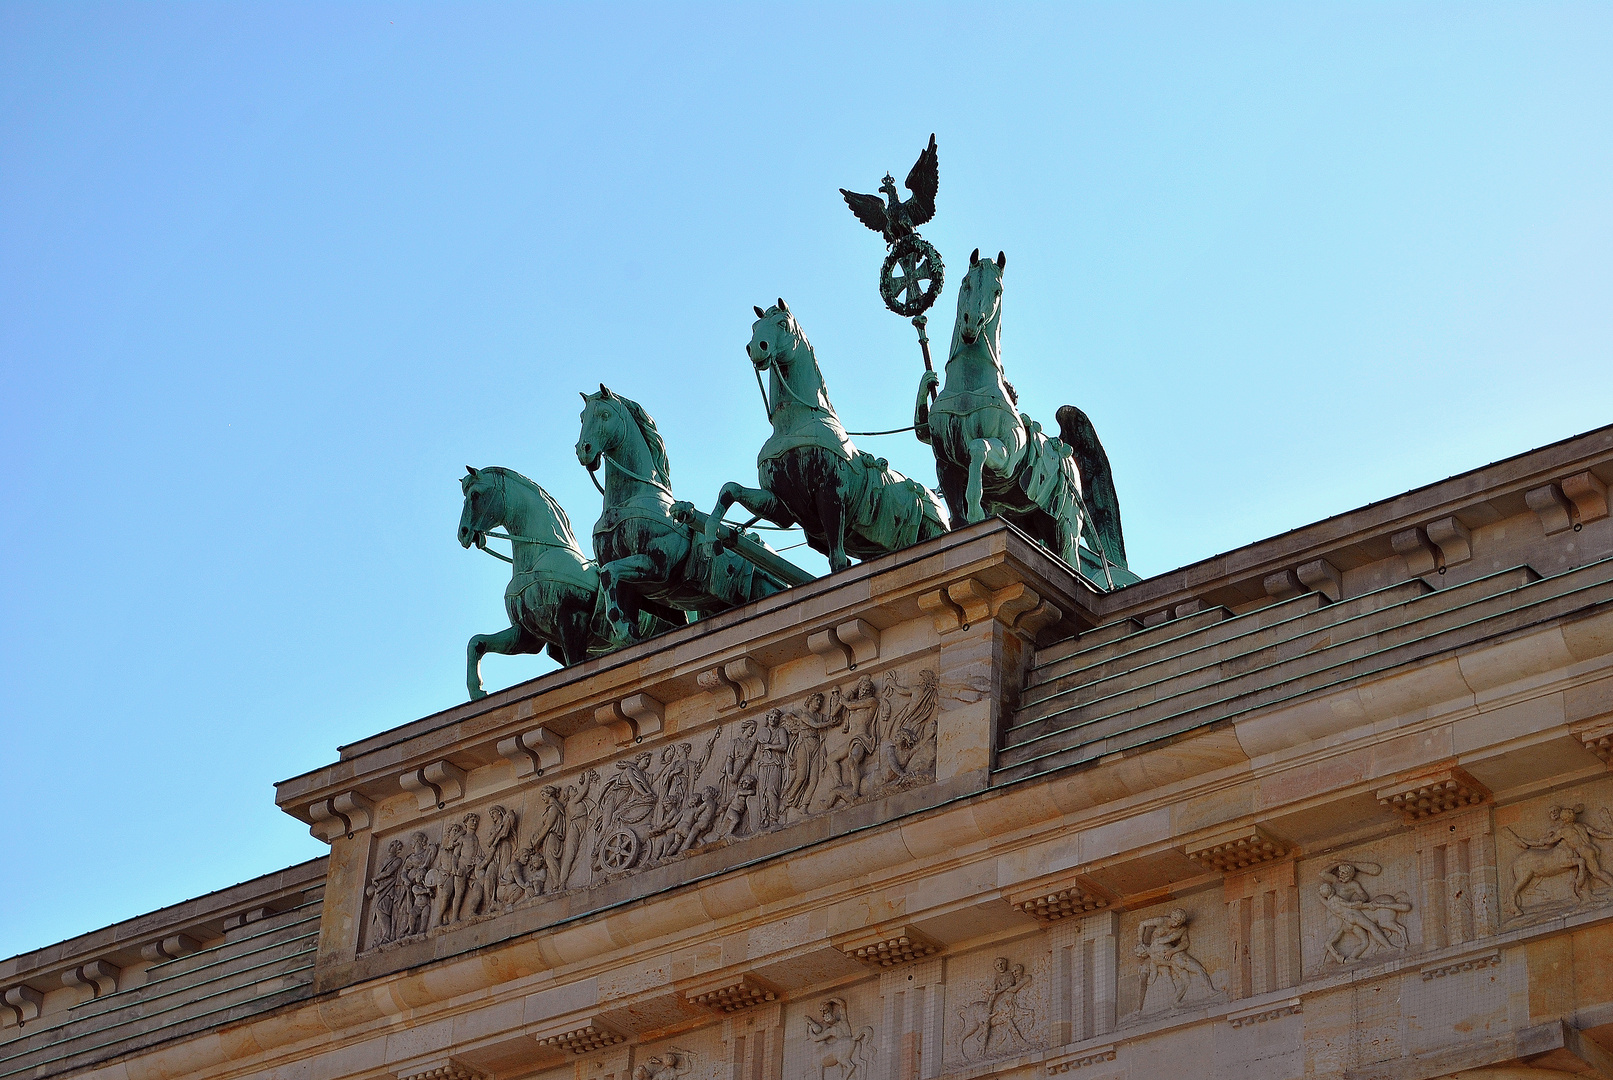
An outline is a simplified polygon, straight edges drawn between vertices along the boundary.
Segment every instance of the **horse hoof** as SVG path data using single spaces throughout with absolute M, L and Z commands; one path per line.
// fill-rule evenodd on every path
M 469 700 L 476 701 L 484 698 L 488 695 L 485 690 L 478 688 L 470 689 Z

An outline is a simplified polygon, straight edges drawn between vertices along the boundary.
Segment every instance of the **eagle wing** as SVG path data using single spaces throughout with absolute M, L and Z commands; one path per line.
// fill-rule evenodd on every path
M 935 200 L 938 188 L 938 160 L 936 139 L 932 132 L 928 146 L 921 154 L 905 180 L 905 186 L 914 194 L 904 205 L 910 224 L 916 227 L 931 220 L 935 212 Z
M 883 235 L 888 225 L 884 199 L 878 196 L 857 193 L 844 189 L 839 189 L 845 201 L 859 221 L 870 229 Z

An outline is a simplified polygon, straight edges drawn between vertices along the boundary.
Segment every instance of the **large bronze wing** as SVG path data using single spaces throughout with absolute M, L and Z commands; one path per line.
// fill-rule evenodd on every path
M 857 193 L 844 189 L 839 189 L 845 201 L 859 221 L 870 229 L 883 235 L 888 225 L 884 199 L 878 196 Z
M 931 220 L 935 212 L 935 200 L 938 189 L 938 160 L 936 139 L 932 132 L 928 146 L 921 154 L 905 180 L 905 185 L 914 195 L 903 204 L 910 224 L 916 227 Z

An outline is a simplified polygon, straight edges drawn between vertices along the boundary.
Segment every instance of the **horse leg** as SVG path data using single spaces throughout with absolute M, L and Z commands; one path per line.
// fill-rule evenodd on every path
M 968 470 L 959 466 L 937 454 L 935 459 L 938 484 L 943 498 L 949 511 L 953 528 L 960 528 L 968 521 L 965 497 L 965 488 L 968 481 Z
M 543 647 L 543 643 L 528 633 L 524 628 L 512 625 L 504 630 L 490 635 L 475 635 L 469 639 L 467 647 L 467 684 L 470 700 L 477 700 L 486 696 L 479 672 L 479 664 L 482 656 L 489 652 L 505 655 L 513 655 L 539 652 Z
M 985 519 L 985 514 L 982 505 L 984 471 L 988 468 L 1000 475 L 1005 473 L 1009 465 L 1009 452 L 1004 443 L 997 439 L 977 438 L 969 442 L 970 456 L 968 478 L 965 494 L 965 512 L 967 522 L 974 523 Z
M 846 510 L 844 493 L 840 483 L 831 481 L 819 484 L 814 494 L 820 524 L 824 532 L 826 547 L 824 552 L 829 562 L 832 573 L 850 567 L 850 560 L 844 551 Z
M 555 623 L 565 666 L 572 666 L 588 659 L 588 647 L 593 615 L 594 599 L 590 594 L 572 595 L 568 592 L 559 602 Z
M 655 558 L 648 554 L 640 553 L 608 563 L 600 567 L 601 592 L 605 600 L 605 616 L 610 628 L 612 642 L 619 645 L 631 644 L 637 640 L 638 605 L 628 589 L 628 595 L 623 596 L 623 587 L 646 581 L 664 580 L 664 575 L 658 575 Z
M 753 514 L 758 515 L 782 527 L 788 527 L 795 524 L 795 520 L 782 500 L 769 491 L 757 488 L 748 488 L 730 481 L 721 488 L 716 506 L 709 517 L 699 542 L 703 552 L 710 552 L 717 537 L 722 520 L 729 507 L 737 502 Z

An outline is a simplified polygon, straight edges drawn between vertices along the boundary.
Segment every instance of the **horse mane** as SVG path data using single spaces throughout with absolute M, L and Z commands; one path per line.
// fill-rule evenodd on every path
M 492 466 L 479 471 L 495 473 L 507 479 L 513 479 L 533 489 L 543 501 L 555 519 L 555 528 L 562 541 L 580 549 L 567 514 L 564 509 L 541 485 L 508 467 Z
M 667 486 L 671 485 L 670 468 L 664 441 L 660 435 L 654 421 L 639 403 L 618 394 L 612 395 L 624 406 L 637 426 L 645 442 L 651 458 L 651 475 Z
M 763 319 L 778 314 L 784 314 L 786 321 L 786 327 L 806 351 L 814 368 L 818 371 L 819 391 L 829 412 L 836 413 L 828 394 L 826 381 L 823 377 L 821 367 L 816 358 L 815 351 L 796 318 L 792 312 L 775 304 L 768 307 L 763 313 Z

